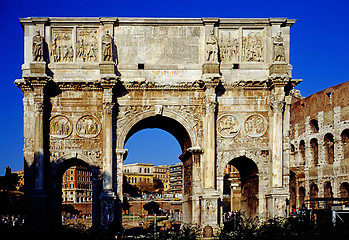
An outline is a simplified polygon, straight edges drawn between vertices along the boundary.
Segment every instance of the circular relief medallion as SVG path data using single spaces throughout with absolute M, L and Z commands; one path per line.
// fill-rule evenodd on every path
M 260 137 L 265 134 L 266 130 L 266 122 L 263 116 L 259 115 L 260 114 L 256 114 L 248 117 L 246 119 L 244 123 L 244 129 L 246 134 L 251 137 Z
M 72 130 L 72 125 L 68 118 L 64 116 L 61 115 L 53 117 L 50 121 L 50 135 L 51 137 L 60 138 L 65 138 L 69 136 L 71 134 Z
M 99 123 L 97 119 L 94 117 L 90 115 L 87 115 L 82 117 L 77 121 L 76 126 L 76 130 L 78 134 L 80 137 L 91 138 L 96 137 L 100 132 L 101 128 Z
M 235 116 L 229 114 L 221 116 L 218 120 L 217 127 L 217 128 L 219 135 L 221 135 L 223 137 L 234 137 L 238 134 L 240 129 L 239 124 Z

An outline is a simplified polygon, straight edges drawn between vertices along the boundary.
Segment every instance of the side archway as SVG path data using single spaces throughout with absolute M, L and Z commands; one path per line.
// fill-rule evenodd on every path
M 239 171 L 238 172 L 239 179 L 236 179 L 236 177 L 226 178 L 226 179 L 235 179 L 236 181 L 230 183 L 232 187 L 231 195 L 232 194 L 237 196 L 231 196 L 231 201 L 235 202 L 234 210 L 239 209 L 248 218 L 253 218 L 259 215 L 258 209 L 259 203 L 259 178 L 258 174 L 259 172 L 256 163 L 249 158 L 245 156 L 241 156 L 232 159 L 224 165 L 229 167 L 225 169 L 233 169 L 234 171 L 225 173 L 230 174 L 236 175 L 235 170 Z M 236 207 L 236 199 L 240 199 L 240 206 Z M 240 187 L 240 191 L 236 191 L 236 187 Z
M 88 157 L 82 154 L 73 153 L 75 154 L 68 154 L 61 157 L 52 163 L 51 170 L 51 186 L 50 194 L 52 197 L 50 198 L 51 204 L 50 204 L 53 214 L 52 219 L 54 220 L 57 227 L 60 227 L 62 222 L 62 201 L 63 185 L 62 187 L 63 180 L 63 176 L 66 171 L 72 167 L 82 167 L 91 173 L 90 179 L 92 183 L 92 199 L 91 203 L 92 213 L 92 226 L 99 226 L 100 222 L 100 204 L 99 197 L 102 187 L 101 182 L 101 178 L 100 167 L 95 165 L 93 161 Z M 74 186 L 74 190 L 78 186 Z

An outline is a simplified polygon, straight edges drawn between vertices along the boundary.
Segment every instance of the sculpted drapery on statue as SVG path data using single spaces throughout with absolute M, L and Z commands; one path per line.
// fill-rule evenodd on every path
M 213 31 L 212 29 L 210 33 L 206 42 L 206 56 L 205 60 L 208 62 L 217 62 L 218 60 L 218 43 Z
M 43 54 L 43 50 L 44 40 L 43 36 L 40 35 L 40 31 L 36 31 L 36 35 L 33 38 L 32 52 L 33 56 L 33 61 L 43 61 L 44 59 Z
M 285 61 L 285 52 L 283 38 L 281 35 L 283 33 L 279 32 L 278 32 L 276 36 L 275 38 L 274 36 L 274 43 L 273 41 L 274 47 L 274 56 L 273 61 Z
M 109 30 L 106 30 L 105 33 L 102 38 L 102 55 L 103 61 L 112 61 L 112 37 L 109 32 Z

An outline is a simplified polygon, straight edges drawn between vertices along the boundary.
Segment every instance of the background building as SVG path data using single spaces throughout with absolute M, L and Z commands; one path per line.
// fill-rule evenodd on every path
M 123 166 L 124 170 L 124 174 L 128 183 L 135 185 L 138 183 L 143 182 L 151 184 L 153 183 L 154 171 L 154 165 L 149 163 L 136 163 L 132 164 L 126 164 Z
M 62 181 L 62 204 L 71 204 L 76 208 L 84 213 L 91 213 L 92 197 L 92 189 L 91 172 L 87 168 L 79 166 L 75 166 L 70 168 L 63 174 Z
M 183 182 L 183 167 L 182 163 L 178 163 L 178 164 L 171 165 L 170 168 L 169 173 L 170 171 L 170 188 L 169 192 L 171 193 L 178 194 L 182 194 Z
M 291 118 L 290 135 L 291 139 L 290 152 L 290 203 L 291 207 L 300 208 L 304 206 L 316 209 L 330 208 L 331 204 L 336 203 L 342 203 L 349 200 L 349 95 L 349 81 L 341 84 L 331 87 L 305 98 L 301 98 L 299 94 L 293 98 L 294 102 L 291 107 Z
M 168 192 L 170 188 L 170 181 L 169 166 L 167 165 L 160 165 L 158 166 L 154 166 L 154 178 L 160 179 L 162 182 L 164 187 L 163 192 Z

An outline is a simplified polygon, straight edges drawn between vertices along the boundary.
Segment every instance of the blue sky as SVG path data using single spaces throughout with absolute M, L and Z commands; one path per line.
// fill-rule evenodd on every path
M 21 78 L 21 65 L 23 61 L 23 32 L 17 18 L 32 16 L 91 16 L 95 17 L 104 16 L 131 17 L 219 17 L 223 18 L 278 17 L 284 17 L 297 19 L 296 23 L 291 29 L 291 63 L 293 67 L 293 78 L 305 79 L 297 88 L 301 90 L 304 97 L 326 88 L 349 80 L 348 68 L 349 44 L 349 26 L 347 22 L 347 17 L 349 10 L 349 0 L 335 1 L 308 1 L 304 0 L 284 1 L 262 1 L 258 0 L 240 1 L 208 1 L 204 0 L 148 1 L 131 0 L 115 1 L 96 1 L 88 0 L 80 1 L 64 0 L 58 1 L 44 0 L 0 0 L 1 33 L 0 38 L 0 69 L 1 73 L 0 104 L 1 111 L 0 124 L 0 175 L 4 174 L 6 166 L 11 166 L 13 171 L 23 169 L 23 118 L 22 93 L 13 83 L 15 79 Z M 138 159 L 153 159 L 154 164 L 172 162 L 176 162 L 180 151 L 179 145 L 173 137 L 164 131 L 154 131 L 146 130 L 133 135 L 126 146 L 130 151 L 129 158 Z M 137 146 L 142 146 L 145 148 L 137 151 Z M 159 148 L 153 148 L 157 140 Z M 163 152 L 154 153 L 163 148 Z

